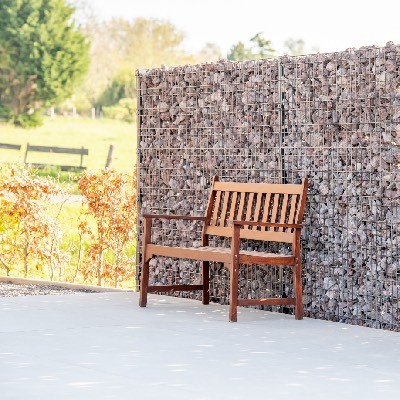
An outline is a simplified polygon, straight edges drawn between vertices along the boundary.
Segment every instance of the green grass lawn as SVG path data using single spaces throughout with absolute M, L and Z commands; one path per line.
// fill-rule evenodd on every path
M 132 173 L 136 160 L 136 126 L 125 122 L 104 119 L 96 120 L 78 118 L 58 117 L 54 119 L 46 118 L 43 127 L 31 129 L 18 128 L 8 124 L 0 123 L 0 143 L 18 144 L 22 145 L 21 151 L 0 149 L 0 162 L 23 162 L 26 144 L 63 147 L 84 147 L 89 149 L 89 155 L 84 157 L 84 165 L 89 169 L 99 169 L 105 166 L 108 150 L 111 144 L 115 146 L 112 166 L 123 172 Z M 65 155 L 33 152 L 28 155 L 27 161 L 41 163 L 72 165 L 79 165 L 80 155 Z

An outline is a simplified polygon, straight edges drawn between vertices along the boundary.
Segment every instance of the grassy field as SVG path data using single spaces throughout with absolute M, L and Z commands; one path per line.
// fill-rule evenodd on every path
M 111 143 L 115 147 L 112 166 L 121 171 L 132 173 L 136 159 L 136 125 L 108 119 L 95 120 L 78 118 L 57 117 L 53 120 L 47 117 L 43 126 L 35 129 L 21 129 L 8 124 L 0 123 L 0 143 L 18 144 L 22 145 L 21 151 L 0 149 L 0 161 L 5 162 L 23 162 L 26 144 L 36 145 L 66 147 L 84 147 L 89 149 L 89 155 L 84 157 L 84 165 L 89 169 L 99 169 L 105 166 L 108 150 Z M 80 155 L 57 155 L 46 153 L 29 153 L 27 161 L 33 162 L 72 165 L 79 165 Z

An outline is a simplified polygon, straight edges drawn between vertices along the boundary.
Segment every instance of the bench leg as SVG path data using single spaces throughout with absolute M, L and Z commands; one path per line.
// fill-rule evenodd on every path
M 295 309 L 295 320 L 299 320 L 303 319 L 303 315 L 304 313 L 303 309 L 302 290 L 302 268 L 300 260 L 298 259 L 294 268 L 294 280 L 295 302 L 296 300 Z
M 140 288 L 140 296 L 139 303 L 140 307 L 146 307 L 147 303 L 148 281 L 149 283 L 149 260 L 145 261 L 143 261 L 142 266 L 142 270 Z
M 207 305 L 209 304 L 210 290 L 209 285 L 210 287 L 209 272 L 209 262 L 207 261 L 203 261 L 202 264 L 202 282 L 203 286 L 202 297 L 202 304 Z
M 237 322 L 237 317 L 238 295 L 238 265 L 229 265 L 230 277 L 230 283 L 229 316 L 229 321 L 232 322 Z

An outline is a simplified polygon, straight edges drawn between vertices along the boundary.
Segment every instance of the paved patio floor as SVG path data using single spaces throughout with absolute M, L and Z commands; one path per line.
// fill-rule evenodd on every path
M 0 399 L 97 399 L 235 399 L 398 399 L 400 395 L 400 333 L 391 332 L 309 319 L 296 322 L 292 316 L 241 308 L 236 325 L 227 321 L 227 307 L 214 304 L 203 306 L 198 301 L 151 295 L 147 309 L 139 309 L 137 293 L 101 293 L 54 296 L 40 296 L 0 299 Z

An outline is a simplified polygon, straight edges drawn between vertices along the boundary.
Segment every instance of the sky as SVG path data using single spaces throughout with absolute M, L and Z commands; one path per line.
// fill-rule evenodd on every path
M 274 0 L 141 0 L 86 0 L 100 18 L 122 17 L 132 19 L 139 17 L 156 18 L 170 21 L 185 34 L 184 48 L 190 52 L 199 51 L 208 41 L 217 44 L 225 55 L 233 45 L 239 41 L 246 42 L 257 33 L 262 32 L 264 38 L 272 41 L 272 45 L 281 55 L 284 41 L 290 38 L 304 40 L 306 44 L 306 53 L 342 51 L 348 48 L 369 45 L 384 46 L 388 40 L 400 45 L 400 0 L 336 0 L 332 1 L 320 0 Z

